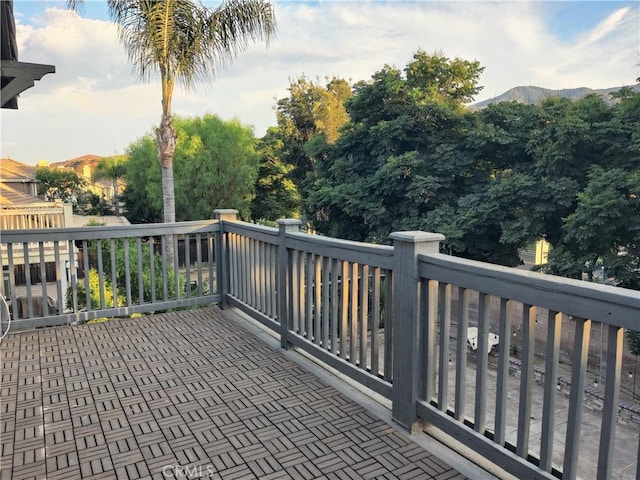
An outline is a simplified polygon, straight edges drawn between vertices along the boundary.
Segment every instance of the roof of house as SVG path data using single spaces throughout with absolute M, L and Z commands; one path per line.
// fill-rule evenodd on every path
M 21 181 L 28 180 L 35 181 L 36 167 L 19 162 L 10 158 L 0 158 L 0 182 Z
M 43 201 L 37 197 L 28 194 L 14 189 L 9 183 L 0 182 L 0 207 L 4 207 L 20 205 L 30 205 L 43 203 Z

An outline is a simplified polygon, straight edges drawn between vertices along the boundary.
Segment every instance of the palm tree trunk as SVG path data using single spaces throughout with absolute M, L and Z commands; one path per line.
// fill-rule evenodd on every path
M 164 211 L 163 219 L 164 223 L 175 223 L 175 204 L 174 181 L 173 166 L 171 165 L 168 167 L 161 166 L 162 178 L 163 203 Z
M 163 207 L 163 215 L 164 223 L 175 223 L 175 199 L 174 186 L 173 161 L 176 145 L 176 135 L 171 115 L 163 115 L 161 121 L 160 125 L 156 132 L 157 136 L 158 159 L 161 167 L 162 177 Z M 170 235 L 167 239 L 167 260 L 169 265 L 173 266 L 175 255 L 173 245 L 173 239 Z
M 114 178 L 113 181 L 114 202 L 114 208 L 116 217 L 120 217 L 119 205 L 118 190 L 117 178 Z

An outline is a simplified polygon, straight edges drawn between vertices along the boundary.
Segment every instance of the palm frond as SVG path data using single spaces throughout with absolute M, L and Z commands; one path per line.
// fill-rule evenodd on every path
M 112 18 L 119 28 L 120 38 L 126 49 L 135 72 L 144 80 L 148 80 L 153 73 L 157 73 L 188 88 L 213 77 L 216 68 L 225 66 L 247 47 L 250 41 L 263 40 L 267 42 L 276 34 L 276 23 L 273 8 L 268 2 L 261 0 L 231 0 L 223 3 L 215 9 L 210 9 L 190 0 L 108 0 L 109 10 Z
M 83 13 L 84 5 L 84 1 L 82 0 L 66 0 L 65 3 L 65 8 L 73 11 L 77 13 Z
M 250 41 L 264 41 L 268 44 L 271 39 L 276 36 L 276 21 L 273 6 L 268 2 L 261 0 L 228 0 L 212 12 L 209 21 L 212 46 L 215 50 L 217 63 L 224 65 L 235 58 L 238 54 L 246 49 Z

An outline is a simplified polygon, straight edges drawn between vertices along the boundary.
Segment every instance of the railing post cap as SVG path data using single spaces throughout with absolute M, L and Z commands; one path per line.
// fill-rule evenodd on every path
M 277 219 L 277 224 L 281 226 L 301 225 L 302 225 L 302 221 L 298 219 Z
M 237 215 L 239 212 L 238 210 L 234 209 L 215 209 L 213 213 L 215 214 L 213 215 L 233 215 L 233 214 Z
M 403 231 L 401 232 L 393 232 L 390 234 L 390 238 L 396 241 L 408 242 L 412 243 L 433 242 L 439 242 L 445 240 L 445 236 L 441 234 L 436 233 L 432 233 L 420 231 Z

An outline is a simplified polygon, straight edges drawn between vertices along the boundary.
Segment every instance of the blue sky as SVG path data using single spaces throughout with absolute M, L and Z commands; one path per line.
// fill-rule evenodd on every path
M 560 39 L 564 41 L 572 41 L 580 34 L 594 27 L 608 15 L 615 11 L 625 7 L 638 7 L 638 2 L 603 1 L 583 1 L 552 1 L 542 2 L 546 23 L 550 31 Z
M 545 18 L 550 31 L 563 40 L 570 41 L 583 32 L 593 27 L 610 13 L 620 8 L 638 6 L 638 1 L 604 1 L 584 0 L 564 1 L 548 0 L 537 3 L 544 6 Z M 15 0 L 14 10 L 28 24 L 34 24 L 35 18 L 49 6 L 60 7 L 65 2 L 57 1 L 27 0 Z M 104 1 L 86 0 L 82 12 L 83 17 L 102 20 L 108 20 L 108 13 Z M 289 3 L 304 3 L 318 5 L 322 2 L 301 2 L 293 0 L 288 0 Z M 208 6 L 216 6 L 218 2 L 205 1 L 204 4 Z M 363 0 L 342 0 L 344 3 L 361 1 Z M 406 0 L 399 0 L 394 3 L 411 3 Z M 337 3 L 336 0 L 328 0 Z
M 476 101 L 496 96 L 517 85 L 534 85 L 554 89 L 580 87 L 603 88 L 633 83 L 640 72 L 640 3 L 636 1 L 511 2 L 491 1 L 325 1 L 318 2 L 274 1 L 279 35 L 267 50 L 264 45 L 253 45 L 228 68 L 218 72 L 214 82 L 191 92 L 177 91 L 174 100 L 174 113 L 188 117 L 212 112 L 225 119 L 236 118 L 255 129 L 256 135 L 262 136 L 268 126 L 275 125 L 275 99 L 286 96 L 290 79 L 304 75 L 321 81 L 333 75 L 354 81 L 365 80 L 386 64 L 404 67 L 416 50 L 441 51 L 448 56 L 478 61 L 486 68 L 479 82 L 484 87 Z M 111 155 L 124 152 L 128 145 L 153 129 L 160 116 L 158 79 L 141 85 L 133 75 L 113 24 L 108 21 L 106 1 L 86 1 L 83 14 L 80 18 L 62 9 L 64 2 L 14 0 L 21 61 L 56 65 L 56 74 L 46 76 L 21 96 L 19 111 L 2 110 L 1 155 L 32 164 L 44 159 L 53 163 L 86 154 Z

